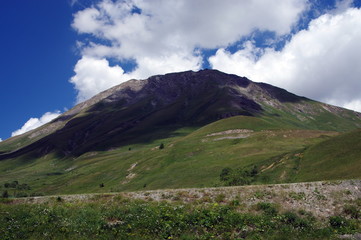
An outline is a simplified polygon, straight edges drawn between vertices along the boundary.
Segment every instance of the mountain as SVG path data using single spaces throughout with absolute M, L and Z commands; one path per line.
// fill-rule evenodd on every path
M 262 170 L 262 176 L 258 180 L 262 182 L 297 181 L 293 176 L 296 162 L 283 161 L 288 166 L 279 168 L 283 158 L 295 159 L 294 155 L 301 154 L 310 146 L 331 139 L 342 132 L 353 130 L 361 127 L 361 114 L 356 112 L 307 99 L 268 84 L 253 82 L 246 78 L 223 73 L 216 70 L 204 70 L 197 72 L 191 71 L 154 76 L 144 80 L 131 80 L 105 91 L 78 105 L 42 127 L 0 143 L 0 171 L 5 173 L 0 181 L 16 178 L 21 174 L 27 177 L 27 181 L 37 185 L 36 181 L 43 183 L 46 179 L 52 182 L 49 186 L 36 186 L 44 192 L 55 192 L 65 186 L 72 186 L 66 191 L 94 191 L 94 181 L 104 181 L 114 189 L 137 189 L 144 186 L 156 188 L 209 185 L 218 179 L 219 172 L 224 166 L 239 167 L 258 165 Z M 157 147 L 163 141 L 166 147 L 160 151 Z M 186 159 L 192 159 L 192 164 L 186 163 Z

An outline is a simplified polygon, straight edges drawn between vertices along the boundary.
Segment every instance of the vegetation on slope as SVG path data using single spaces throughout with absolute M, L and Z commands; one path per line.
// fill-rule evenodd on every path
M 133 80 L 107 90 L 80 104 L 46 125 L 20 136 L 0 142 L 0 183 L 3 189 L 4 184 L 16 181 L 31 187 L 23 192 L 16 191 L 17 195 L 119 191 L 151 189 L 230 185 L 248 183 L 272 183 L 359 177 L 360 167 L 359 150 L 347 147 L 352 144 L 352 140 L 348 140 L 347 144 L 338 144 L 344 140 L 335 138 L 333 145 L 334 153 L 328 154 L 327 147 L 333 140 L 334 136 L 361 126 L 361 115 L 355 112 L 311 100 L 264 83 L 255 83 L 243 77 L 227 74 L 214 70 L 204 70 L 197 72 L 191 71 L 155 76 L 139 81 Z M 219 176 L 223 169 L 231 169 L 233 182 L 220 181 Z M 257 173 L 249 177 L 248 170 L 257 168 Z M 343 146 L 342 150 L 337 146 Z
M 3 239 L 289 239 L 291 235 L 293 239 L 332 239 L 345 234 L 351 235 L 361 232 L 361 203 L 360 194 L 355 187 L 360 186 L 360 182 L 346 181 L 341 182 L 298 184 L 270 186 L 255 186 L 239 188 L 192 189 L 135 192 L 130 193 L 49 197 L 9 200 L 3 200 L 0 204 L 0 234 Z M 296 206 L 290 209 L 284 207 L 291 202 Z M 135 200 L 142 194 L 145 200 Z M 326 209 L 333 205 L 338 207 L 332 210 Z M 317 204 L 308 204 L 311 199 Z M 311 210 L 303 208 L 304 206 L 311 207 Z
M 76 158 L 59 158 L 55 155 L 49 154 L 41 158 L 33 159 L 23 157 L 1 161 L 0 190 L 4 191 L 3 183 L 17 181 L 23 184 L 28 184 L 31 189 L 24 191 L 16 191 L 21 195 L 122 191 L 173 188 L 222 186 L 227 184 L 220 180 L 219 176 L 224 168 L 247 170 L 256 167 L 259 172 L 248 182 L 253 184 L 264 183 L 275 183 L 317 180 L 358 178 L 361 171 L 354 170 L 361 165 L 356 149 L 347 148 L 356 144 L 345 144 L 343 148 L 344 158 L 335 165 L 336 170 L 348 158 L 351 164 L 345 165 L 343 172 L 351 173 L 340 175 L 337 170 L 330 172 L 327 164 L 317 165 L 317 174 L 307 175 L 308 162 L 315 162 L 308 156 L 322 156 L 323 152 L 317 155 L 311 152 L 319 146 L 327 146 L 336 139 L 333 156 L 337 156 L 337 151 L 341 151 L 337 146 L 342 140 L 344 135 L 336 136 L 340 133 L 314 130 L 295 129 L 290 125 L 255 117 L 237 116 L 215 122 L 198 129 L 192 128 L 182 128 L 175 130 L 166 138 L 162 138 L 165 129 L 154 130 L 151 138 L 141 143 L 133 143 L 107 151 L 86 153 Z M 314 169 L 311 163 L 309 169 Z M 158 148 L 163 144 L 163 149 Z
M 361 168 L 361 129 L 355 131 L 349 132 L 325 141 L 321 142 L 310 147 L 304 152 L 302 161 L 301 161 L 299 174 L 296 178 L 300 181 L 311 181 L 317 178 L 330 179 L 353 178 L 360 178 Z

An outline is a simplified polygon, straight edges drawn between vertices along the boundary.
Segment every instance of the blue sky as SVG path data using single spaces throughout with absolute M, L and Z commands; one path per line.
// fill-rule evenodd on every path
M 361 111 L 361 20 L 360 0 L 323 1 L 319 0 L 299 0 L 277 1 L 259 0 L 240 1 L 236 0 L 215 1 L 211 0 L 155 0 L 151 1 L 137 0 L 64 0 L 60 1 L 38 0 L 26 1 L 25 0 L 2 1 L 0 19 L 1 32 L 0 103 L 1 111 L 0 136 L 3 140 L 13 135 L 22 133 L 47 122 L 78 103 L 103 90 L 132 78 L 141 79 L 157 74 L 178 71 L 213 68 L 247 77 L 255 81 L 267 82 L 304 96 L 336 105 Z

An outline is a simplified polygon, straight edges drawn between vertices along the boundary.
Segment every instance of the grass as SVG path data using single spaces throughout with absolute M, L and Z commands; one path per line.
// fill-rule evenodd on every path
M 114 198 L 110 201 L 101 197 L 95 198 L 91 201 L 67 202 L 58 197 L 46 203 L 40 204 L 16 204 L 0 203 L 0 234 L 3 239 L 242 239 L 284 239 L 292 234 L 293 239 L 329 239 L 334 238 L 340 234 L 351 234 L 361 231 L 361 223 L 359 219 L 345 217 L 340 215 L 332 216 L 328 219 L 318 220 L 309 214 L 301 214 L 293 211 L 279 212 L 276 205 L 265 202 L 260 202 L 255 206 L 256 212 L 252 213 L 241 212 L 242 207 L 237 204 L 226 205 L 215 203 L 190 204 L 182 203 L 150 202 L 120 198 Z
M 60 158 L 54 154 L 49 154 L 41 158 L 30 159 L 25 157 L 0 161 L 0 189 L 5 182 L 17 181 L 28 184 L 31 188 L 28 194 L 40 193 L 45 194 L 61 194 L 141 190 L 192 187 L 207 187 L 223 185 L 219 178 L 222 168 L 229 167 L 234 169 L 241 168 L 247 169 L 256 166 L 261 170 L 253 183 L 277 183 L 310 180 L 307 174 L 308 170 L 315 180 L 354 178 L 360 177 L 359 172 L 353 166 L 358 164 L 359 159 L 355 154 L 347 153 L 344 158 L 351 158 L 349 164 L 341 168 L 354 173 L 348 175 L 340 174 L 336 171 L 330 173 L 326 171 L 328 167 L 322 163 L 314 175 L 312 171 L 317 163 L 314 159 L 327 153 L 325 151 L 315 155 L 308 152 L 325 142 L 331 142 L 336 139 L 335 145 L 343 141 L 343 135 L 338 138 L 332 138 L 340 133 L 314 130 L 293 129 L 289 126 L 282 123 L 277 123 L 261 118 L 239 116 L 225 119 L 209 124 L 201 128 L 188 127 L 174 130 L 165 138 L 156 138 L 146 143 L 132 143 L 109 151 L 93 152 L 86 153 L 76 158 Z M 253 131 L 248 138 L 215 140 L 218 136 L 206 137 L 209 134 L 233 129 L 247 129 Z M 159 150 L 160 143 L 164 143 L 164 149 Z M 356 141 L 356 135 L 349 142 Z M 317 159 L 320 163 L 327 160 Z M 103 183 L 105 187 L 98 187 Z M 315 158 L 310 159 L 312 154 Z
M 358 130 L 321 142 L 310 147 L 304 152 L 304 156 L 301 163 L 299 174 L 296 178 L 300 181 L 311 181 L 316 178 L 315 176 L 317 173 L 317 178 L 330 179 L 352 178 L 356 178 L 360 177 L 361 167 L 361 130 Z

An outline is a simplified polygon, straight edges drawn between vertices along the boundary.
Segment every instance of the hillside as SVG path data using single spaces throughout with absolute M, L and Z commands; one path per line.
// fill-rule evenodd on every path
M 39 194 L 103 192 L 148 189 L 217 186 L 239 183 L 243 181 L 254 184 L 336 179 L 359 178 L 360 155 L 352 142 L 359 138 L 358 131 L 351 133 L 342 133 L 361 127 L 361 114 L 294 95 L 285 90 L 263 83 L 255 83 L 247 79 L 213 70 L 204 70 L 196 72 L 175 73 L 152 77 L 145 80 L 132 80 L 112 88 L 73 108 L 56 119 L 40 128 L 0 143 L 0 183 L 16 181 L 30 185 L 31 189 L 26 194 Z M 219 175 L 227 167 L 231 173 L 227 181 L 221 181 Z M 248 174 L 254 167 L 257 171 L 252 176 Z M 333 152 L 329 152 L 326 146 L 331 146 Z M 165 148 L 159 149 L 160 144 Z M 346 160 L 350 164 L 343 164 Z M 246 176 L 239 176 L 247 172 Z

